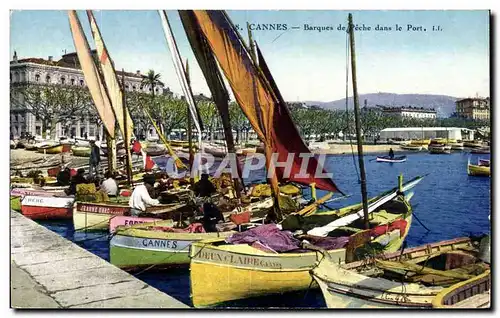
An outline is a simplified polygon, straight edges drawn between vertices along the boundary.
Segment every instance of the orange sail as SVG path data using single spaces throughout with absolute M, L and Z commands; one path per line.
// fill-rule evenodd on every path
M 289 154 L 293 155 L 289 177 L 285 172 L 285 167 L 275 167 L 275 175 L 279 181 L 288 180 L 304 184 L 315 183 L 317 188 L 334 192 L 340 192 L 332 180 L 328 178 L 316 176 L 318 172 L 325 173 L 315 157 L 307 158 L 309 161 L 305 163 L 307 174 L 299 173 L 303 162 L 310 152 L 300 136 L 292 120 L 287 107 L 261 56 L 262 70 L 255 65 L 231 22 L 225 13 L 221 11 L 194 10 L 200 28 L 229 83 L 236 99 L 258 136 L 264 143 L 266 147 L 266 158 L 268 170 L 272 164 L 271 155 L 277 152 L 278 162 L 286 162 Z M 276 188 L 276 181 L 272 179 L 272 186 Z
M 115 135 L 115 116 L 112 109 L 110 101 L 102 82 L 97 68 L 92 58 L 88 43 L 77 14 L 75 10 L 69 10 L 68 13 L 69 21 L 75 47 L 82 70 L 84 74 L 84 78 L 99 115 L 108 134 L 113 139 Z

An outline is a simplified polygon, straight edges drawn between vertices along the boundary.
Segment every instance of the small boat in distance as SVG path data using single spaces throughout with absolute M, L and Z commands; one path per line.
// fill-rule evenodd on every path
M 379 162 L 398 163 L 406 162 L 407 156 L 395 156 L 391 158 L 390 156 L 377 156 L 376 161 Z
M 483 147 L 479 148 L 475 148 L 470 150 L 470 153 L 475 154 L 490 154 L 490 148 L 488 147 Z
M 416 145 L 409 143 L 405 144 L 401 144 L 400 147 L 401 149 L 413 151 L 420 151 L 424 148 L 423 147 L 422 145 Z
M 451 146 L 444 143 L 439 143 L 435 141 L 431 141 L 431 142 L 428 147 L 428 149 L 429 153 L 434 154 L 451 154 Z
M 470 159 L 469 157 L 467 169 L 467 174 L 470 176 L 490 176 L 490 160 L 483 159 L 479 159 L 477 165 L 472 164 L 470 163 Z

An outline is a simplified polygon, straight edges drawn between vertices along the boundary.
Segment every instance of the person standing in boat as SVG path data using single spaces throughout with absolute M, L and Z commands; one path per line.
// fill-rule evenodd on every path
M 96 145 L 94 140 L 91 140 L 90 143 L 91 150 L 90 154 L 89 163 L 89 176 L 93 178 L 94 174 L 97 176 L 100 162 L 100 150 L 98 146 Z
M 394 152 L 392 148 L 390 148 L 389 152 L 389 156 L 392 160 L 394 157 Z
M 200 180 L 193 187 L 193 192 L 194 192 L 196 196 L 203 197 L 209 197 L 213 194 L 216 193 L 216 189 L 212 182 L 209 179 L 209 175 L 205 173 L 203 173 Z
M 148 187 L 154 187 L 155 179 L 154 175 L 147 174 L 143 178 L 143 184 L 136 186 L 130 198 L 129 202 L 129 206 L 131 209 L 131 216 L 137 216 L 142 213 L 146 212 L 146 208 L 149 206 L 155 206 L 160 204 L 159 200 L 151 198 L 151 197 L 148 191 Z

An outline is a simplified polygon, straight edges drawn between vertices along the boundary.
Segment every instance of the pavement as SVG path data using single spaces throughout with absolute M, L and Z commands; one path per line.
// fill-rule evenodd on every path
M 158 290 L 91 253 L 31 220 L 16 212 L 10 211 L 11 247 L 11 308 L 19 309 L 26 308 L 33 309 L 52 308 L 189 308 L 189 306 Z

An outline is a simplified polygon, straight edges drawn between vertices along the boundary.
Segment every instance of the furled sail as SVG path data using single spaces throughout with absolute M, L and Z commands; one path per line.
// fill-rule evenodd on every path
M 130 141 L 133 131 L 134 125 L 128 110 L 123 107 L 123 93 L 115 71 L 113 63 L 110 57 L 93 14 L 91 10 L 87 10 L 87 14 L 92 33 L 94 39 L 99 61 L 103 75 L 105 85 L 110 98 L 114 113 L 124 140 Z M 125 121 L 127 125 L 127 129 L 125 129 Z M 127 136 L 125 136 L 125 131 L 127 131 Z
M 229 153 L 235 153 L 235 148 L 229 113 L 229 95 L 218 67 L 215 59 L 211 52 L 204 36 L 200 33 L 198 24 L 192 11 L 181 10 L 179 13 L 183 26 L 192 49 L 204 76 L 218 110 L 222 123 L 227 149 Z M 237 169 L 241 178 L 241 168 L 238 163 Z M 239 181 L 243 184 L 243 178 Z
M 112 138 L 114 138 L 115 132 L 115 116 L 112 109 L 110 101 L 100 77 L 98 70 L 91 55 L 90 48 L 78 17 L 75 10 L 69 10 L 68 15 L 73 39 L 75 47 L 82 70 L 84 74 L 84 78 L 99 115 L 108 134 Z
M 246 48 L 226 14 L 221 11 L 194 10 L 194 14 L 203 33 L 211 49 L 226 77 L 234 93 L 236 99 L 256 133 L 266 146 L 266 156 L 268 164 L 271 162 L 270 157 L 273 153 L 278 153 L 278 162 L 286 162 L 289 154 L 293 154 L 293 159 L 290 176 L 284 176 L 285 167 L 275 167 L 276 177 L 280 180 L 289 180 L 304 184 L 315 183 L 317 188 L 334 192 L 340 192 L 332 180 L 328 178 L 322 178 L 316 177 L 316 172 L 325 172 L 314 157 L 306 158 L 310 151 L 302 140 L 292 120 L 286 105 L 281 96 L 262 57 L 259 59 L 264 63 L 262 70 L 254 64 Z M 305 158 L 309 160 L 306 167 L 309 174 L 298 174 L 301 169 L 302 163 Z
M 196 105 L 190 88 L 187 81 L 185 69 L 183 64 L 172 32 L 168 20 L 167 16 L 165 11 L 159 10 L 159 13 L 161 18 L 166 40 L 170 50 L 173 61 L 174 66 L 184 94 L 189 106 L 189 110 L 198 134 L 199 149 L 202 149 L 201 136 L 201 132 L 202 128 L 200 124 L 199 117 Z

